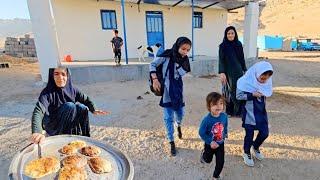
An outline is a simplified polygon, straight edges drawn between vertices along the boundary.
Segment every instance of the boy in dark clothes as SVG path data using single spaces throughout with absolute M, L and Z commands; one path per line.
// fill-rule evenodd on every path
M 118 30 L 114 30 L 113 33 L 114 31 L 114 36 L 111 41 L 112 45 L 112 51 L 113 49 L 115 63 L 118 65 L 120 65 L 121 57 L 121 48 L 123 44 L 123 42 L 122 38 L 118 36 Z

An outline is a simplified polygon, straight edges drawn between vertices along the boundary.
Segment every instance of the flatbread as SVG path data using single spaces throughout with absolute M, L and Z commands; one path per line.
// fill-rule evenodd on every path
M 79 168 L 83 168 L 87 163 L 87 159 L 84 157 L 80 155 L 70 155 L 72 156 L 68 156 L 64 158 L 61 162 L 64 167 L 69 166 L 74 166 Z
M 100 157 L 93 157 L 95 158 L 90 158 L 88 161 L 88 163 L 91 169 L 94 173 L 100 174 L 104 173 L 108 173 L 112 171 L 112 167 L 111 163 L 107 160 Z
M 66 145 L 64 146 L 60 149 L 60 152 L 63 154 L 69 155 L 74 154 L 77 152 L 77 148 L 75 146 L 67 145 Z
M 60 164 L 59 160 L 56 157 L 50 156 L 46 157 L 44 157 L 37 159 L 35 159 L 31 161 L 26 164 L 24 172 L 26 176 L 28 176 L 31 178 L 39 178 L 43 177 L 52 173 L 56 173 L 60 168 Z
M 94 157 L 100 155 L 101 151 L 100 148 L 93 146 L 87 146 L 82 148 L 81 147 L 80 153 L 81 151 L 81 154 L 91 157 Z
M 75 140 L 77 141 L 73 141 L 68 144 L 69 145 L 74 147 L 78 149 L 86 146 L 86 142 L 79 140 Z
M 60 169 L 59 176 L 58 180 L 86 180 L 88 178 L 86 170 L 84 168 L 80 168 L 73 166 L 67 166 Z
M 80 140 L 76 140 L 74 141 L 73 141 L 62 147 L 62 149 L 60 149 L 60 152 L 67 155 L 75 154 L 79 148 L 85 147 L 86 146 L 86 142 Z

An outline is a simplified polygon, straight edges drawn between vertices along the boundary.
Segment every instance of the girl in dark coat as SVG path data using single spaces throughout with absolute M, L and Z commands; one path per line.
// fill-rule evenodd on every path
M 162 71 L 164 82 L 164 91 L 162 97 L 160 101 L 160 106 L 163 107 L 163 117 L 167 133 L 167 137 L 170 143 L 171 149 L 171 155 L 174 156 L 176 155 L 176 149 L 174 139 L 174 123 L 177 127 L 178 136 L 181 140 L 182 136 L 181 125 L 183 120 L 184 114 L 184 108 L 185 104 L 183 96 L 183 84 L 182 77 L 187 73 L 191 71 L 189 60 L 187 55 L 191 48 L 191 41 L 186 37 L 179 37 L 176 42 L 171 49 L 167 49 L 150 63 L 150 73 L 153 80 L 153 86 L 155 90 L 160 91 L 161 85 L 158 79 L 156 72 L 158 67 L 162 64 Z M 174 115 L 176 117 L 174 120 Z

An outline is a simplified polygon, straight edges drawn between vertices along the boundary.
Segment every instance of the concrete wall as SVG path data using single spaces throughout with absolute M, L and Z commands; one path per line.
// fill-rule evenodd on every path
M 141 79 L 147 80 L 149 72 L 149 65 L 145 64 L 140 64 L 142 65 L 132 65 L 116 67 L 112 66 L 97 66 L 75 67 L 69 67 L 70 71 L 71 69 L 73 83 L 74 82 L 79 84 L 88 83 L 102 82 L 111 81 L 124 81 L 139 80 L 143 80 Z
M 79 84 L 84 83 L 93 83 L 97 82 L 116 81 L 121 81 L 144 80 L 148 81 L 149 73 L 149 64 L 137 64 L 133 65 L 129 65 L 116 67 L 114 66 L 93 66 L 77 67 L 73 66 L 67 67 L 71 70 L 73 83 L 74 82 Z M 191 75 L 196 77 L 217 74 L 218 69 L 217 68 L 218 59 L 207 59 L 205 60 L 199 60 L 190 62 L 191 66 Z
M 116 2 L 89 0 L 51 0 L 53 13 L 58 38 L 60 58 L 67 54 L 71 54 L 75 60 L 99 60 L 112 59 L 112 54 L 110 40 L 112 37 L 112 30 L 103 30 L 101 24 L 100 9 L 115 10 L 117 19 L 117 26 L 121 36 L 123 37 L 122 24 L 121 7 L 120 3 Z M 147 44 L 145 11 L 162 11 L 164 22 L 164 36 L 165 48 L 170 48 L 178 36 L 188 36 L 191 40 L 191 8 L 187 7 L 175 7 L 144 4 L 140 4 L 140 13 L 137 4 L 126 3 L 125 8 L 126 12 L 128 52 L 129 58 L 138 58 L 137 48 L 138 46 Z M 194 10 L 203 12 L 203 29 L 195 29 L 195 55 L 204 55 L 217 57 L 218 53 L 218 46 L 223 38 L 223 33 L 227 23 L 227 11 L 219 9 L 196 9 Z
M 149 75 L 149 64 L 136 64 L 132 65 L 126 65 L 115 67 L 117 66 L 89 66 L 81 67 L 71 66 L 67 67 L 71 70 L 73 82 L 80 84 L 88 84 L 97 82 L 116 81 L 125 81 L 140 80 L 144 80 L 147 82 Z M 218 75 L 218 59 L 210 57 L 195 57 L 196 60 L 190 62 L 191 68 L 191 75 L 195 77 L 213 75 Z M 250 58 L 246 60 L 247 69 L 255 63 L 261 60 L 254 58 Z
M 73 83 L 82 84 L 88 84 L 97 82 L 118 81 L 146 80 L 146 84 L 149 76 L 149 64 L 134 64 L 136 65 L 121 66 L 117 67 L 113 66 L 92 66 L 80 67 L 70 66 L 69 69 L 71 70 Z M 213 75 L 218 75 L 218 59 L 212 58 L 208 58 L 206 59 L 198 60 L 190 62 L 191 66 L 191 75 L 195 77 Z M 260 60 L 255 58 L 251 58 L 246 60 L 246 64 L 249 69 L 252 65 Z

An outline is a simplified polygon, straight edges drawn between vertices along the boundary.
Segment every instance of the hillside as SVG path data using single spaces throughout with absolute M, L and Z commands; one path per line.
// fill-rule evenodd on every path
M 259 31 L 259 35 L 275 35 L 292 36 L 296 37 L 300 36 L 304 36 L 312 38 L 320 38 L 320 22 L 319 18 L 320 12 L 320 0 L 267 0 L 266 6 L 259 8 L 261 9 Z M 238 13 L 229 13 L 228 19 L 228 23 L 235 26 L 242 32 L 243 28 L 244 12 L 244 8 L 237 10 Z

